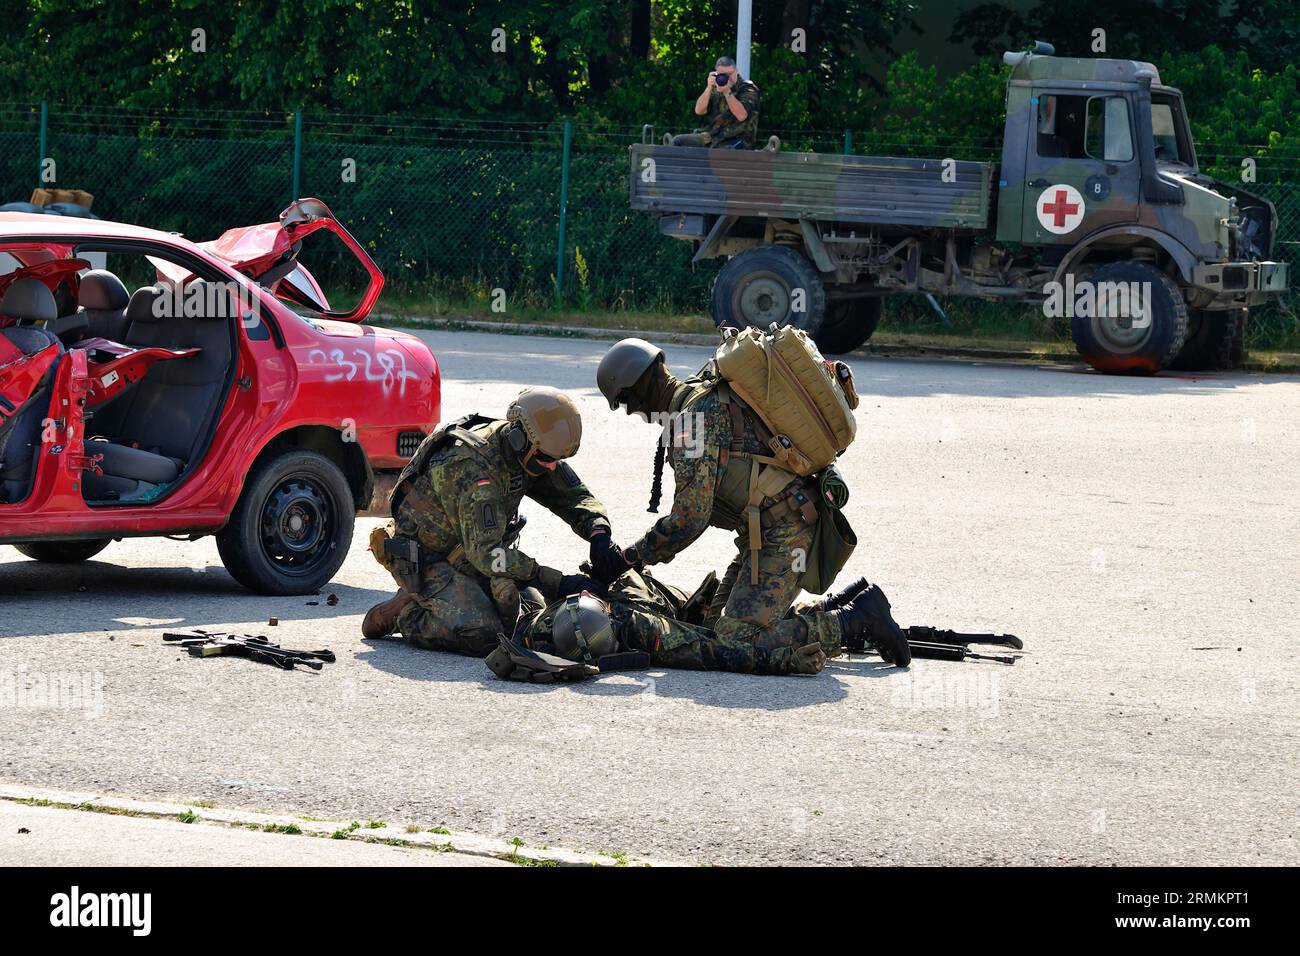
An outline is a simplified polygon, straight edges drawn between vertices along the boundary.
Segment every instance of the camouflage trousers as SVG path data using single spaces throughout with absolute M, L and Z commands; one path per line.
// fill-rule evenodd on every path
M 398 631 L 406 642 L 421 648 L 484 657 L 498 646 L 497 634 L 504 630 L 499 612 L 491 594 L 489 579 L 476 574 L 460 572 L 445 562 L 435 562 L 422 569 L 417 588 L 409 576 L 395 577 L 414 597 L 414 601 L 405 608 L 398 619 Z
M 800 581 L 809 559 L 816 526 L 793 521 L 780 523 L 764 521 L 762 531 L 762 545 L 757 552 L 758 582 L 752 584 L 748 529 L 741 530 L 735 541 L 738 552 L 730 564 L 720 584 L 704 623 L 716 633 L 718 639 L 730 645 L 750 645 L 757 656 L 766 658 L 779 669 L 788 669 L 788 662 L 795 649 L 811 642 L 820 643 L 827 658 L 840 655 L 842 634 L 838 622 L 830 615 L 810 607 L 795 607 L 794 602 L 800 591 Z
M 698 670 L 718 670 L 764 674 L 784 674 L 791 672 L 789 654 L 769 655 L 764 648 L 743 638 L 718 635 L 709 628 L 682 620 L 689 596 L 684 591 L 635 571 L 629 571 L 610 587 L 608 598 L 611 616 L 621 649 L 648 652 L 652 666 Z M 551 653 L 559 653 L 553 644 L 551 626 L 562 604 L 558 603 L 546 607 L 526 605 L 526 610 L 533 615 L 523 641 L 533 648 Z

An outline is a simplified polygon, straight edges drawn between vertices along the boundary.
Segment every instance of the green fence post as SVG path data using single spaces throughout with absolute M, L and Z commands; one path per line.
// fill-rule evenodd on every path
M 564 281 L 565 245 L 569 172 L 572 132 L 572 122 L 566 119 L 564 127 L 562 161 L 558 243 L 557 252 L 556 283 L 557 304 L 562 302 Z
M 846 128 L 844 132 L 844 144 L 843 151 L 845 155 L 852 155 L 852 129 Z
M 38 174 L 37 188 L 43 187 L 44 163 L 47 153 L 48 107 L 46 101 L 40 101 Z
M 294 132 L 294 145 L 292 179 L 292 191 L 291 202 L 297 200 L 300 195 L 300 182 L 303 128 L 303 111 L 295 111 Z

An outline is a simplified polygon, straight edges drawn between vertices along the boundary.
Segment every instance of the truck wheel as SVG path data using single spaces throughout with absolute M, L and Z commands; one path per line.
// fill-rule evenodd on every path
M 766 329 L 772 324 L 795 326 L 815 338 L 822 325 L 826 306 L 825 291 L 816 269 L 801 253 L 787 246 L 755 246 L 728 260 L 719 273 L 712 290 L 712 317 L 718 327 L 754 327 Z
M 336 464 L 318 452 L 299 449 L 287 449 L 253 468 L 228 524 L 216 536 L 220 556 L 229 573 L 244 586 L 259 593 L 279 595 L 312 594 L 331 579 L 343 563 L 352 540 L 356 505 L 345 477 Z
M 834 355 L 850 352 L 870 339 L 880 322 L 883 308 L 883 300 L 879 296 L 836 302 L 828 305 L 822 326 L 813 339 L 823 355 Z
M 62 564 L 78 563 L 89 559 L 99 553 L 111 543 L 111 538 L 86 541 L 68 541 L 34 542 L 15 544 L 14 548 L 27 557 L 42 562 Z
M 1187 333 L 1188 311 L 1180 289 L 1170 277 L 1154 266 L 1144 262 L 1128 261 L 1103 264 L 1088 276 L 1096 291 L 1103 289 L 1103 284 L 1121 284 L 1136 289 L 1150 301 L 1143 302 L 1148 321 L 1135 320 L 1132 316 L 1114 314 L 1130 310 L 1122 308 L 1124 300 L 1096 293 L 1096 306 L 1090 316 L 1075 315 L 1072 320 L 1072 337 L 1081 356 L 1097 371 L 1115 373 L 1153 374 L 1169 366 L 1182 347 Z
M 1195 309 L 1190 311 L 1187 337 L 1183 347 L 1169 367 L 1176 370 L 1194 371 L 1230 368 L 1241 359 L 1239 346 L 1244 328 L 1246 310 L 1240 309 L 1211 312 Z

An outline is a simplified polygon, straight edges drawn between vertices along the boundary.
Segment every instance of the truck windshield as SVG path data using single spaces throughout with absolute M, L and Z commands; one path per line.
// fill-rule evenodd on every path
M 1192 162 L 1190 147 L 1183 132 L 1183 121 L 1180 105 L 1175 97 L 1153 93 L 1151 109 L 1152 129 L 1155 159 L 1159 161 L 1191 166 Z

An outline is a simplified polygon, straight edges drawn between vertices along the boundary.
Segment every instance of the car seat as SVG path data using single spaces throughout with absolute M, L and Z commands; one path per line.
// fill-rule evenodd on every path
M 223 403 L 227 378 L 232 360 L 233 302 L 228 309 L 206 307 L 220 302 L 219 289 L 197 279 L 187 292 L 187 301 L 197 295 L 205 305 L 198 316 L 159 315 L 154 302 L 165 293 L 153 285 L 136 291 L 125 310 L 128 326 L 125 342 L 136 347 L 201 348 L 198 356 L 154 364 L 137 385 L 96 412 L 92 432 L 104 438 L 87 442 L 87 454 L 103 454 L 102 476 L 87 476 L 85 484 L 89 497 L 123 497 L 149 490 L 145 486 L 171 483 L 203 450 L 213 420 Z
M 29 494 L 41 448 L 42 423 L 49 410 L 53 380 L 58 368 L 57 361 L 16 413 L 0 426 L 0 501 L 11 503 L 22 501 Z M 11 285 L 0 302 L 0 313 L 21 321 L 48 321 L 56 316 L 57 309 L 53 295 L 38 279 L 21 279 Z M 33 355 L 53 345 L 57 347 L 61 357 L 64 350 L 57 337 L 46 329 L 34 326 L 15 326 L 0 329 L 0 335 L 25 355 Z

